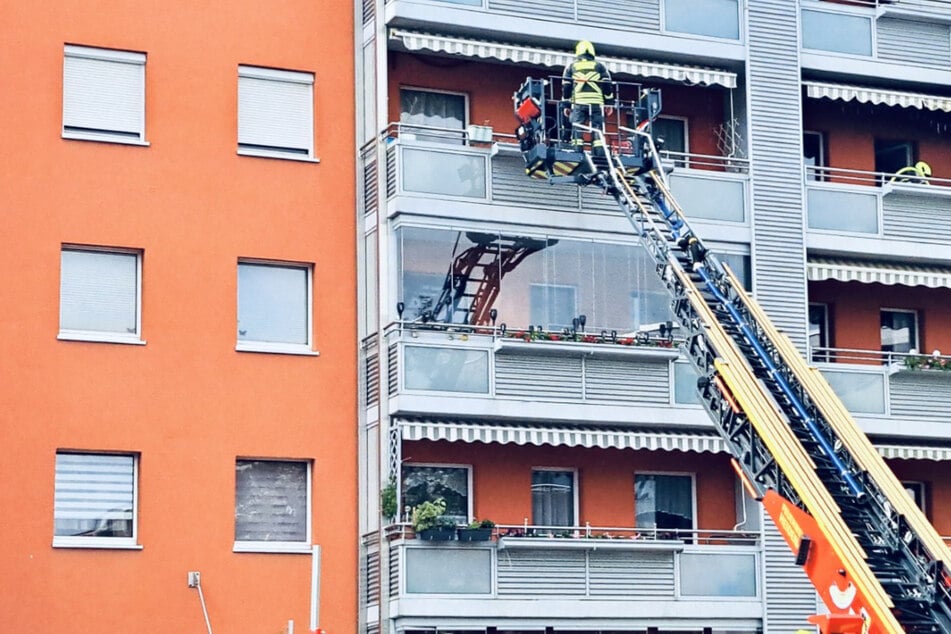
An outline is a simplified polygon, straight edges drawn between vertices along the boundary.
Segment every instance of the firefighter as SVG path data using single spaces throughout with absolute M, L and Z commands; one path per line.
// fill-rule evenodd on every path
M 589 41 L 581 40 L 575 46 L 575 60 L 565 68 L 562 81 L 563 99 L 570 102 L 570 108 L 566 107 L 564 113 L 568 116 L 572 131 L 572 145 L 580 150 L 584 143 L 584 131 L 576 128 L 575 123 L 587 124 L 604 132 L 604 117 L 613 115 L 614 94 L 610 73 L 604 65 L 596 60 L 594 47 Z M 596 135 L 592 145 L 596 154 L 604 154 L 603 136 Z

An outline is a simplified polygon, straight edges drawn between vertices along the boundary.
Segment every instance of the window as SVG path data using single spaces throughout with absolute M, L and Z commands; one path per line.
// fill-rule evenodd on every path
M 809 303 L 809 346 L 811 353 L 811 359 L 815 362 L 830 362 L 830 357 L 829 353 L 826 349 L 830 347 L 829 308 L 828 304 L 817 303 Z
M 238 153 L 243 155 L 302 160 L 314 160 L 314 131 L 313 127 L 314 105 L 313 95 L 314 73 L 281 70 L 241 65 L 239 69 L 238 86 Z
M 532 500 L 532 524 L 543 527 L 574 526 L 576 514 L 575 475 L 573 471 L 538 468 L 532 470 L 532 482 L 531 486 Z
M 880 313 L 881 323 L 881 351 L 888 352 L 906 353 L 919 349 L 918 336 L 918 311 L 898 309 L 881 309 Z
M 488 351 L 428 346 L 416 346 L 406 345 L 404 349 L 404 387 L 408 390 L 479 393 L 485 394 L 489 392 L 489 372 Z
M 907 494 L 912 500 L 916 506 L 922 510 L 922 512 L 927 513 L 926 498 L 926 486 L 924 482 L 916 481 L 902 481 L 902 484 Z
M 823 132 L 803 131 L 803 158 L 806 171 L 806 180 L 815 181 L 825 180 L 826 176 L 825 172 L 822 168 L 827 167 L 825 152 L 825 136 Z
M 894 174 L 904 167 L 913 166 L 916 161 L 916 148 L 913 142 L 905 140 L 889 140 L 875 139 L 874 143 L 875 161 L 875 171 L 885 174 Z
M 673 320 L 673 316 L 670 308 L 671 300 L 669 293 L 665 290 L 645 289 L 630 292 L 631 310 L 631 322 L 637 327 L 648 326 Z
M 445 515 L 457 523 L 468 523 L 472 513 L 470 486 L 471 467 L 455 465 L 430 465 L 404 464 L 402 474 L 402 499 L 401 503 L 404 516 L 406 518 L 413 508 L 426 501 L 434 501 L 441 498 L 446 502 L 446 511 Z
M 137 457 L 132 455 L 83 453 L 62 451 L 56 453 L 55 470 L 54 516 L 54 547 L 136 548 L 137 466 Z
M 692 475 L 677 475 L 637 473 L 634 478 L 635 494 L 635 524 L 637 528 L 681 530 L 694 530 L 694 496 Z
M 238 459 L 236 464 L 235 529 L 234 551 L 253 552 L 310 552 L 311 518 L 310 506 L 311 492 L 311 466 L 309 462 L 248 459 Z
M 63 122 L 62 134 L 64 138 L 137 144 L 145 144 L 145 54 L 72 45 L 66 45 L 64 53 Z
M 400 88 L 401 133 L 404 140 L 416 139 L 428 142 L 464 144 L 464 130 L 468 121 L 466 96 L 462 94 L 405 88 Z
M 752 290 L 752 271 L 751 256 L 747 254 L 724 252 L 717 252 L 717 255 L 721 262 L 729 266 L 732 271 L 742 284 L 744 289 L 749 292 Z
M 576 290 L 575 286 L 542 284 L 532 284 L 530 288 L 530 318 L 532 325 L 539 326 L 546 330 L 560 330 L 564 328 L 571 328 L 573 319 L 578 316 L 576 296 Z
M 140 334 L 141 274 L 141 253 L 128 250 L 115 250 L 86 247 L 63 246 L 61 252 L 60 307 L 59 339 L 141 344 Z
M 311 347 L 312 270 L 310 265 L 281 264 L 249 261 L 243 261 L 238 263 L 238 350 L 249 351 L 300 354 L 313 354 Z
M 686 118 L 678 117 L 660 116 L 652 124 L 652 135 L 658 145 L 658 150 L 673 153 L 675 158 L 682 159 L 675 162 L 677 167 L 687 167 L 687 162 L 683 156 L 689 152 L 688 137 L 688 122 Z M 658 143 L 661 138 L 663 143 Z

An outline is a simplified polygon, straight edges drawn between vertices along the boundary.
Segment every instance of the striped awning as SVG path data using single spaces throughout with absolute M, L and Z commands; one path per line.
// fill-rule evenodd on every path
M 401 42 L 406 49 L 412 51 L 426 50 L 434 52 L 510 62 L 531 64 L 561 69 L 573 61 L 574 56 L 567 51 L 432 34 L 396 29 L 391 29 L 390 38 Z M 605 64 L 612 74 L 656 78 L 706 85 L 718 84 L 727 88 L 736 88 L 736 73 L 712 68 L 661 63 L 639 60 L 598 56 L 599 61 Z
M 397 419 L 402 439 L 412 441 L 421 440 L 510 444 L 540 446 L 548 445 L 573 447 L 718 453 L 726 452 L 726 446 L 720 437 L 713 432 L 686 432 L 611 426 L 555 426 L 524 424 L 497 424 L 486 422 L 416 418 Z M 951 460 L 951 447 L 875 443 L 878 453 L 887 459 Z
M 554 426 L 525 424 L 515 425 L 424 419 L 402 419 L 398 421 L 403 440 L 439 440 L 543 446 L 543 445 L 596 448 L 663 450 L 669 451 L 722 452 L 726 450 L 722 439 L 713 432 L 676 432 L 620 427 L 585 426 L 581 427 Z
M 951 97 L 867 87 L 832 83 L 809 81 L 803 81 L 807 97 L 859 102 L 936 111 L 951 112 Z
M 843 259 L 810 258 L 807 264 L 807 277 L 809 281 L 835 280 L 845 282 L 856 281 L 864 283 L 878 283 L 886 285 L 921 286 L 932 288 L 951 288 L 951 268 L 863 261 Z
M 899 445 L 878 445 L 877 443 L 876 448 L 881 455 L 885 458 L 898 459 L 909 459 L 942 461 L 951 460 L 951 446 Z

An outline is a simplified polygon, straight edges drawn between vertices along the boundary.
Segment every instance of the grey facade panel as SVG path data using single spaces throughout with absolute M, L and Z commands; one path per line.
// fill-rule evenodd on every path
M 878 57 L 882 60 L 895 61 L 934 68 L 951 68 L 951 25 L 882 17 L 877 22 Z
M 579 20 L 586 24 L 604 26 L 642 32 L 660 32 L 660 0 L 627 0 L 620 2 L 613 2 L 609 0 L 578 0 L 577 12 Z
M 374 353 L 365 359 L 365 405 L 369 407 L 378 404 L 379 400 L 380 377 L 379 358 L 378 354 Z
M 388 395 L 393 396 L 398 392 L 399 366 L 399 347 L 396 345 L 390 345 L 388 352 Z
M 803 228 L 804 201 L 800 180 L 792 176 L 801 172 L 801 103 L 798 62 L 798 6 L 786 0 L 762 0 L 748 5 L 750 142 L 753 182 L 753 235 L 752 256 L 756 297 L 779 328 L 785 331 L 800 349 L 805 349 L 805 323 L 806 303 Z M 757 270 L 770 271 L 768 276 L 756 276 Z
M 951 417 L 939 407 L 935 407 L 936 403 L 951 403 L 951 379 L 943 370 L 904 372 L 893 375 L 889 382 L 890 412 L 892 416 L 901 419 L 951 423 Z
M 673 557 L 673 553 L 613 552 L 595 551 L 589 554 L 590 596 L 595 597 L 609 596 L 614 597 L 622 596 L 633 600 L 649 600 L 653 598 L 668 598 L 674 596 L 675 583 Z
M 582 361 L 580 357 L 501 355 L 496 356 L 496 394 L 502 396 L 524 396 L 528 394 L 546 400 L 575 401 L 583 398 L 582 369 Z
M 364 214 L 370 214 L 378 210 L 378 176 L 377 161 L 375 157 L 371 155 L 364 158 Z
M 562 596 L 583 596 L 586 592 L 586 558 L 584 552 L 574 551 L 559 552 L 557 557 L 552 557 L 552 550 L 507 550 L 500 552 L 497 565 L 498 595 L 503 596 L 521 595 L 530 596 L 557 595 Z
M 381 577 L 380 570 L 380 554 L 377 550 L 366 553 L 366 565 L 365 572 L 366 578 L 365 585 L 366 591 L 364 599 L 366 605 L 379 604 L 380 582 Z
M 575 16 L 575 6 L 573 0 L 559 0 L 555 2 L 546 2 L 542 0 L 528 0 L 524 1 L 514 0 L 488 0 L 488 11 L 498 13 L 530 16 L 535 15 L 543 15 L 548 19 L 573 20 Z
M 886 238 L 897 238 L 918 241 L 938 242 L 945 245 L 951 238 L 951 199 L 944 197 L 931 197 L 892 193 L 883 198 L 883 233 Z
M 579 205 L 577 186 L 553 186 L 544 180 L 527 178 L 525 174 L 525 163 L 521 156 L 496 155 L 492 160 L 492 202 L 507 204 L 534 209 L 567 210 L 577 210 Z
M 390 567 L 389 572 L 389 591 L 390 597 L 394 597 L 398 595 L 399 589 L 400 567 L 400 553 L 401 549 L 393 547 L 389 548 L 389 563 Z
M 623 403 L 641 403 L 670 404 L 669 363 L 645 363 L 599 359 L 585 359 L 585 391 L 587 399 L 609 401 Z
M 796 566 L 794 558 L 784 539 L 768 516 L 765 516 L 764 537 L 765 611 L 763 632 L 790 632 L 810 627 L 806 619 L 817 612 L 817 598 L 814 588 L 800 567 Z

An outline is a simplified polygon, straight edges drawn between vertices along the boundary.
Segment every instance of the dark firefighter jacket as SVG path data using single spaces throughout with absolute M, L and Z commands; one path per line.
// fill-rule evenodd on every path
M 563 89 L 563 98 L 574 104 L 585 105 L 595 104 L 600 105 L 613 103 L 614 99 L 610 73 L 604 65 L 592 58 L 586 56 L 577 58 L 565 68 L 562 85 Z

